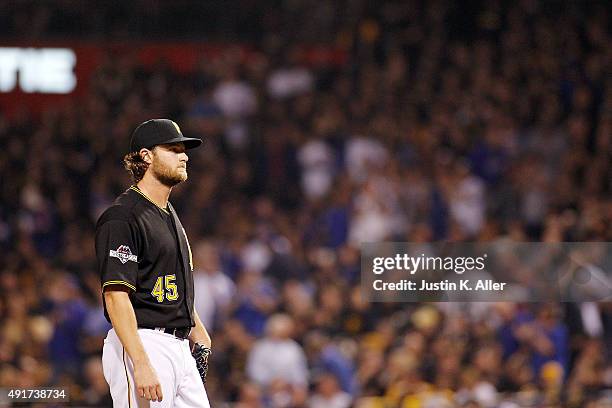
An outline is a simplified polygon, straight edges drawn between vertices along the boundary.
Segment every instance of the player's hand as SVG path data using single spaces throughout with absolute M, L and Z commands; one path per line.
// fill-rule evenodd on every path
M 156 373 L 149 362 L 141 364 L 134 364 L 134 377 L 136 385 L 137 396 L 152 401 L 162 401 L 163 397 L 162 389 Z
M 208 360 L 211 353 L 210 347 L 206 347 L 198 343 L 194 343 L 191 352 L 195 360 L 197 368 L 202 380 L 203 384 L 206 384 L 206 378 L 208 371 Z

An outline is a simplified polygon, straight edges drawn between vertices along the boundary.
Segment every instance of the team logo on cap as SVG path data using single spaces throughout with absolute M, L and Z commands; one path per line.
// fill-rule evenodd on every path
M 121 263 L 124 264 L 129 261 L 137 262 L 137 255 L 132 254 L 131 250 L 130 250 L 129 246 L 125 245 L 121 245 L 115 250 L 110 250 L 108 256 L 118 258 Z
M 182 133 L 177 123 L 173 121 L 171 121 L 174 126 L 179 134 L 183 134 Z

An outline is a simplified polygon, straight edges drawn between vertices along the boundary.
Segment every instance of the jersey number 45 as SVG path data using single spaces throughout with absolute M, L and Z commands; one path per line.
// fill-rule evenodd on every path
M 164 301 L 164 299 L 173 301 L 178 299 L 178 295 L 177 286 L 174 282 L 176 279 L 175 273 L 171 275 L 161 276 L 157 278 L 155 285 L 151 293 L 157 300 L 160 303 Z

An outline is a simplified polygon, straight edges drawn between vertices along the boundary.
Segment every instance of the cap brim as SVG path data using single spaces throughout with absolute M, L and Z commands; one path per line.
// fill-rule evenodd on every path
M 173 139 L 172 139 L 163 143 L 164 144 L 168 144 L 177 143 L 181 142 L 184 143 L 186 149 L 191 149 L 195 148 L 199 146 L 203 143 L 201 139 L 196 138 L 192 138 L 181 137 Z

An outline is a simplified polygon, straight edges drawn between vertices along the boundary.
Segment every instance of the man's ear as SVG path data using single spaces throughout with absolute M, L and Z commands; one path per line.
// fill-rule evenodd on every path
M 145 163 L 150 164 L 152 163 L 152 151 L 148 149 L 144 148 L 139 151 L 140 156 Z

